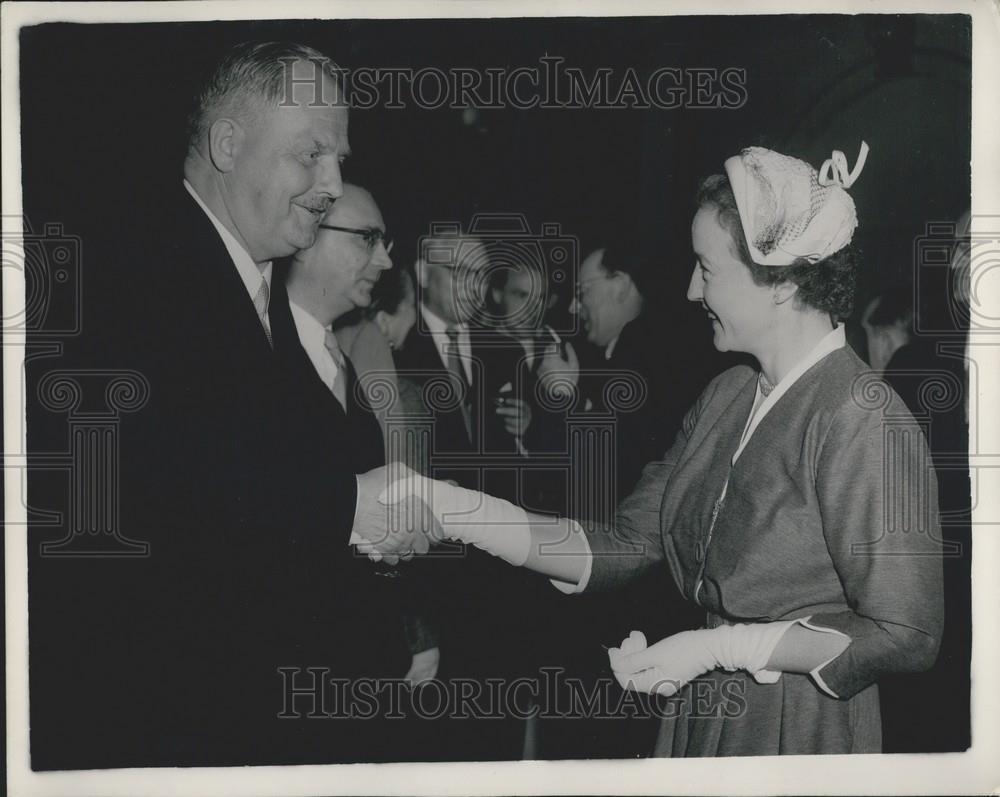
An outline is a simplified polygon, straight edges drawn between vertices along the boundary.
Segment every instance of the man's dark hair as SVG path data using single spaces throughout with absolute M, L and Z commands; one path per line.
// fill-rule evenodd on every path
M 858 256 L 852 246 L 848 246 L 814 264 L 801 257 L 789 265 L 780 267 L 760 265 L 754 262 L 750 255 L 734 194 L 728 176 L 719 174 L 707 177 L 700 182 L 696 198 L 697 209 L 710 207 L 715 209 L 720 223 L 730 233 L 734 253 L 748 268 L 755 284 L 764 286 L 773 285 L 788 281 L 798 286 L 796 298 L 799 302 L 826 313 L 838 319 L 847 319 L 853 310 Z
M 223 58 L 200 88 L 188 119 L 187 132 L 188 147 L 195 147 L 206 137 L 213 122 L 221 116 L 251 117 L 267 106 L 275 107 L 284 99 L 289 80 L 288 71 L 296 61 L 310 61 L 342 87 L 341 70 L 330 59 L 311 47 L 291 42 L 244 42 L 233 47 Z M 328 102 L 343 101 L 343 98 L 324 98 Z
M 639 294 L 645 299 L 654 294 L 654 283 L 658 276 L 651 256 L 638 242 L 640 236 L 621 232 L 608 239 L 604 245 L 604 252 L 600 263 L 608 274 L 621 273 L 629 275 Z

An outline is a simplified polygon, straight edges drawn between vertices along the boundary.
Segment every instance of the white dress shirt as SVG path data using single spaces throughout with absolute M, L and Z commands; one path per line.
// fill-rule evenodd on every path
M 339 369 L 325 345 L 326 333 L 330 328 L 321 324 L 317 319 L 293 301 L 289 300 L 290 309 L 300 342 L 319 376 L 326 386 L 332 391 Z
M 443 364 L 447 367 L 448 361 L 447 347 L 451 344 L 447 333 L 448 323 L 435 314 L 421 303 L 420 311 L 427 328 L 431 335 Z M 458 331 L 458 340 L 459 358 L 468 382 L 471 386 L 473 380 L 471 343 L 468 327 L 464 324 L 453 324 Z
M 204 202 L 186 178 L 183 182 L 187 190 L 206 214 L 218 232 L 246 288 L 252 303 L 259 292 L 261 283 L 266 282 L 270 293 L 271 284 L 272 262 L 267 262 L 262 269 L 255 263 L 249 254 L 226 227 L 221 223 Z M 269 315 L 266 311 L 264 315 L 265 321 L 269 326 Z

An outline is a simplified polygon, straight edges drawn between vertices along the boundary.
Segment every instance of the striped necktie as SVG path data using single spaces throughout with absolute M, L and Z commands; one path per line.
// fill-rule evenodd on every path
M 262 279 L 257 293 L 253 300 L 254 306 L 262 325 L 269 344 L 273 349 L 273 342 L 267 314 L 269 302 L 269 286 L 266 280 Z
M 331 358 L 337 367 L 337 371 L 332 386 L 332 392 L 346 412 L 347 408 L 346 399 L 346 360 L 340 348 L 334 333 L 329 329 L 325 329 L 324 344 Z

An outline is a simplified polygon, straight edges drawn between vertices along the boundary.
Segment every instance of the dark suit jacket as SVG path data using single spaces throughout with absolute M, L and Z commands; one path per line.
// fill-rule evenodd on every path
M 377 759 L 381 753 L 371 723 L 304 718 L 321 700 L 309 694 L 286 706 L 290 686 L 310 686 L 308 667 L 326 668 L 330 677 L 403 673 L 372 632 L 386 622 L 382 599 L 363 592 L 374 580 L 347 544 L 355 510 L 357 462 L 348 424 L 338 421 L 295 359 L 284 357 L 294 333 L 279 281 L 275 281 L 270 313 L 276 346 L 272 352 L 245 288 L 217 232 L 186 191 L 179 187 L 159 199 L 156 227 L 145 218 L 143 249 L 119 253 L 133 276 L 105 305 L 127 316 L 130 334 L 112 361 L 141 371 L 150 383 L 150 404 L 121 427 L 121 524 L 131 537 L 151 543 L 150 556 L 140 559 L 66 560 L 40 557 L 31 549 L 31 755 L 35 769 L 168 765 L 272 764 Z
M 450 549 L 445 555 L 415 563 L 414 576 L 429 584 L 437 601 L 427 608 L 442 624 L 442 673 L 473 677 L 523 675 L 530 659 L 523 614 L 535 604 L 534 594 L 552 588 L 536 574 L 513 567 L 474 548 Z M 470 333 L 474 370 L 472 389 L 474 439 L 469 439 L 459 407 L 434 410 L 434 435 L 430 451 L 431 475 L 519 503 L 520 468 L 527 462 L 518 455 L 515 440 L 504 430 L 502 421 L 495 413 L 494 401 L 504 384 L 511 384 L 514 396 L 524 395 L 521 344 L 492 330 L 474 330 Z M 431 392 L 428 383 L 447 379 L 447 371 L 430 335 L 416 327 L 397 356 L 398 374 Z
M 274 341 L 274 354 L 290 371 L 290 380 L 299 382 L 303 389 L 294 408 L 322 424 L 316 435 L 320 440 L 332 442 L 337 455 L 349 462 L 356 473 L 363 473 L 386 463 L 381 428 L 363 392 L 356 389 L 358 383 L 357 374 L 351 361 L 347 358 L 346 411 L 319 377 L 308 355 L 300 343 L 291 313 L 284 283 L 287 276 L 287 262 L 276 263 L 269 310 L 269 315 Z
M 505 431 L 501 418 L 496 417 L 494 400 L 499 396 L 501 387 L 509 383 L 517 394 L 521 393 L 518 366 L 523 352 L 518 343 L 492 331 L 473 329 L 470 333 L 473 367 L 471 398 L 473 424 L 472 437 L 466 431 L 461 408 L 454 402 L 435 403 L 436 391 L 427 383 L 447 379 L 448 371 L 439 354 L 432 336 L 418 327 L 411 332 L 404 346 L 395 356 L 399 376 L 410 380 L 424 391 L 424 398 L 434 416 L 432 452 L 441 462 L 450 461 L 475 464 L 477 455 L 517 455 L 515 440 Z M 449 477 L 464 485 L 478 488 L 467 470 Z
M 605 360 L 602 352 L 591 347 L 580 352 L 582 373 L 579 385 L 579 401 L 573 410 L 581 414 L 588 398 L 592 405 L 591 413 L 613 416 L 616 424 L 617 501 L 626 498 L 638 482 L 643 467 L 670 448 L 684 414 L 696 398 L 699 387 L 690 377 L 683 363 L 681 345 L 661 339 L 664 333 L 644 314 L 624 326 L 610 359 Z M 641 384 L 641 393 L 635 402 L 626 397 L 628 390 L 616 391 L 613 382 Z

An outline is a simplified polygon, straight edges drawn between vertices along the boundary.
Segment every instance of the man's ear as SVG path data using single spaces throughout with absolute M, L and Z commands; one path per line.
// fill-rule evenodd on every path
M 245 139 L 245 130 L 235 121 L 228 118 L 219 118 L 211 125 L 208 138 L 210 159 L 215 167 L 223 172 L 231 172 L 235 166 L 235 160 Z
M 633 284 L 630 274 L 620 271 L 615 271 L 610 275 L 615 282 L 614 291 L 614 298 L 620 303 L 625 301 Z
M 498 306 L 501 304 L 502 296 L 502 291 L 496 288 L 490 288 L 490 294 L 493 300 L 494 304 Z
M 388 338 L 389 332 L 389 316 L 383 309 L 376 312 L 373 320 L 376 325 L 384 337 Z
M 793 298 L 796 294 L 799 286 L 789 279 L 774 286 L 773 290 L 774 302 L 777 306 L 783 304 Z

